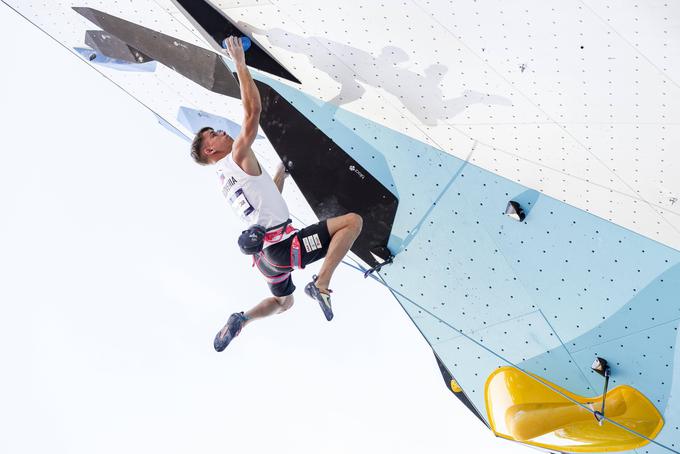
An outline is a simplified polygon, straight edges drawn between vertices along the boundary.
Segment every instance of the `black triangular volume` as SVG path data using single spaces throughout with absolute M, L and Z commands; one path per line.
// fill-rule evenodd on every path
M 175 38 L 91 8 L 75 7 L 73 9 L 106 32 L 112 35 L 130 47 L 157 61 L 205 88 L 213 92 L 240 99 L 240 89 L 235 79 L 218 54 Z
M 462 388 L 461 387 L 459 392 L 454 391 L 451 386 L 451 382 L 456 380 L 434 350 L 433 351 L 436 361 L 445 383 L 446 388 L 450 391 L 483 423 L 488 427 L 488 424 L 474 405 Z
M 213 40 L 215 45 L 220 47 L 223 40 L 229 36 L 247 36 L 220 10 L 205 0 L 172 0 L 181 12 L 201 31 L 205 38 Z M 288 80 L 298 84 L 302 83 L 254 40 L 251 38 L 251 47 L 245 52 L 245 56 L 247 65 L 262 71 Z
M 523 222 L 526 216 L 524 211 L 517 201 L 509 201 L 506 207 L 505 214 L 514 219 L 520 222 Z
M 371 267 L 380 264 L 370 251 L 388 244 L 399 201 L 388 189 L 276 91 L 262 82 L 256 81 L 262 101 L 260 125 L 275 150 L 288 169 L 295 182 L 319 219 L 325 219 L 353 212 L 363 216 L 363 231 L 352 247 L 352 251 Z

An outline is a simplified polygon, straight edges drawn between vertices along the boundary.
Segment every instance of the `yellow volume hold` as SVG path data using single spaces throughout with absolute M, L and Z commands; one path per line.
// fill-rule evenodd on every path
M 646 444 L 650 441 L 606 420 L 600 425 L 593 412 L 601 410 L 602 396 L 591 398 L 576 395 L 538 376 L 530 376 L 514 367 L 501 367 L 490 374 L 485 386 L 485 402 L 491 428 L 498 436 L 549 449 L 571 452 L 605 452 L 633 450 Z M 650 439 L 655 438 L 663 426 L 662 416 L 650 401 L 639 390 L 623 384 L 606 393 L 605 417 Z

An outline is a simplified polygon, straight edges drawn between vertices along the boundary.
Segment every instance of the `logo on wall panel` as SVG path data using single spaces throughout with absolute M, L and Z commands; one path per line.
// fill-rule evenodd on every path
M 354 165 L 350 165 L 349 168 L 350 171 L 356 173 L 361 179 L 365 179 L 365 175 L 358 169 Z

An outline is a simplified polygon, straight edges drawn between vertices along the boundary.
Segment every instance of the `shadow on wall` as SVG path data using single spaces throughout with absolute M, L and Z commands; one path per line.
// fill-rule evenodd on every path
M 446 66 L 438 64 L 429 65 L 422 74 L 401 66 L 410 60 L 408 54 L 402 49 L 392 46 L 384 47 L 377 57 L 365 51 L 319 36 L 303 37 L 279 28 L 261 29 L 240 21 L 238 27 L 255 34 L 266 36 L 273 46 L 306 56 L 314 67 L 327 74 L 341 85 L 340 92 L 328 102 L 339 106 L 347 104 L 359 99 L 365 93 L 364 84 L 383 89 L 398 98 L 402 105 L 423 124 L 433 126 L 440 121 L 452 120 L 472 105 L 479 104 L 512 106 L 512 101 L 503 97 L 464 89 L 460 97 L 445 99 L 440 83 L 448 70 Z M 319 45 L 329 53 L 321 55 L 311 52 Z
M 527 218 L 529 218 L 531 212 L 536 204 L 537 201 L 541 194 L 537 191 L 532 189 L 529 189 L 510 199 L 518 202 L 523 209 Z

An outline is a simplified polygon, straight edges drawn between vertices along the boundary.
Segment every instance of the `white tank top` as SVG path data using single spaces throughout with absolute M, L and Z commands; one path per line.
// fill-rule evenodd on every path
M 219 178 L 219 182 L 223 195 L 236 214 L 249 226 L 255 224 L 262 226 L 266 229 L 279 225 L 287 221 L 290 216 L 288 208 L 281 194 L 269 174 L 260 166 L 262 173 L 258 176 L 248 175 L 234 162 L 231 153 L 216 163 L 216 170 Z

